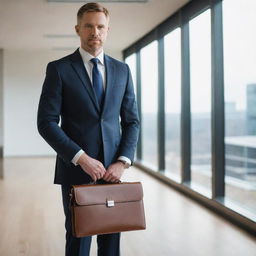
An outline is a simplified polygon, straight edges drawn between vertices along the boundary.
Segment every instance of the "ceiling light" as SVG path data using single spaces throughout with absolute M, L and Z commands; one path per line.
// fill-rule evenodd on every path
M 49 38 L 54 38 L 52 39 L 59 38 L 75 38 L 79 37 L 75 34 L 45 34 L 44 37 Z

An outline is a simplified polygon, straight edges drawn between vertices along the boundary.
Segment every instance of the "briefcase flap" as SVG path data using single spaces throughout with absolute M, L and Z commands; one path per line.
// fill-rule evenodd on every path
M 73 197 L 74 203 L 80 206 L 93 205 L 104 204 L 105 206 L 107 202 L 111 202 L 114 204 L 118 203 L 131 202 L 140 201 L 143 199 L 143 195 L 142 184 L 139 182 L 127 182 L 123 183 L 112 184 L 88 185 L 73 185 Z

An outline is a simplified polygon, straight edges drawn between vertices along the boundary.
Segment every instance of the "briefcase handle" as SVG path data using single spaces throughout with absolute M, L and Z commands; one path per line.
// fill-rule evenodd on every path
M 97 181 L 91 181 L 91 182 L 87 184 L 83 184 L 86 185 L 97 185 L 98 184 Z M 119 184 L 123 182 L 120 180 L 117 181 L 119 182 L 111 183 L 105 183 L 108 184 Z M 105 184 L 104 182 L 103 184 Z M 100 184 L 101 184 L 101 183 L 100 182 Z

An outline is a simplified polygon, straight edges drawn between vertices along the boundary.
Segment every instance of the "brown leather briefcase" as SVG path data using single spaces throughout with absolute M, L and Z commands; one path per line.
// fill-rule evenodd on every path
M 76 237 L 80 237 L 100 234 L 104 234 L 136 230 L 146 229 L 143 200 L 143 193 L 142 184 L 139 182 L 123 182 L 125 183 L 109 184 L 104 184 L 76 185 L 72 186 L 71 201 L 72 222 L 73 234 Z

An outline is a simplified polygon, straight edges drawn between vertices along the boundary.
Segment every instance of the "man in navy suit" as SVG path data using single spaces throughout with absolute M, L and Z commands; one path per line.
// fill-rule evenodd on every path
M 62 196 L 65 216 L 66 238 L 66 256 L 88 256 L 90 251 L 91 237 L 78 238 L 72 237 L 71 216 L 69 205 L 69 196 L 71 185 L 89 183 L 93 181 L 100 183 L 118 182 L 121 178 L 125 168 L 130 166 L 134 156 L 139 130 L 139 123 L 137 109 L 131 75 L 127 65 L 104 54 L 103 47 L 109 28 L 109 15 L 107 9 L 96 3 L 89 3 L 82 6 L 77 13 L 77 24 L 75 28 L 82 45 L 72 54 L 48 64 L 38 109 L 38 130 L 42 136 L 57 153 L 54 183 L 62 185 Z M 98 256 L 115 256 L 120 255 L 120 233 L 97 236 Z M 58 125 L 61 117 L 61 126 Z

